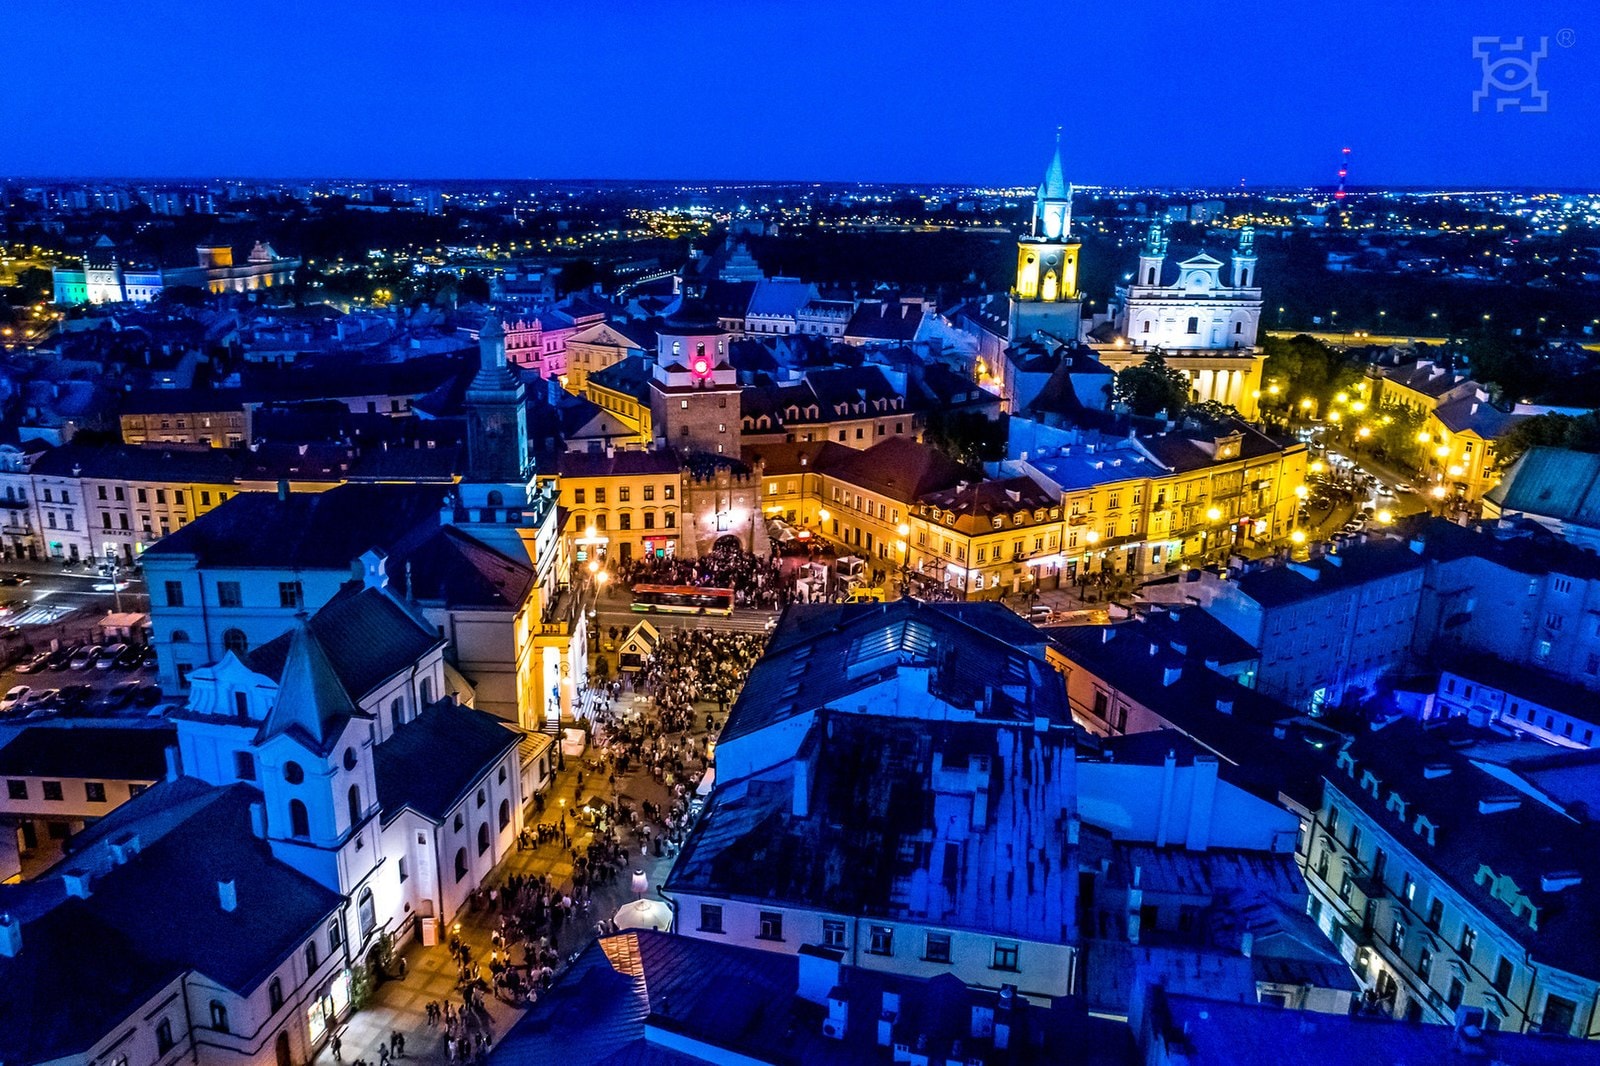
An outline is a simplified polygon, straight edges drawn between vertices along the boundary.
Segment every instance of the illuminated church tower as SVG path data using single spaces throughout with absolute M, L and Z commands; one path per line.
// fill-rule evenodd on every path
M 1041 329 L 1068 340 L 1077 340 L 1081 318 L 1081 298 L 1078 285 L 1079 242 L 1071 238 L 1071 188 L 1064 178 L 1059 131 L 1054 155 L 1037 191 L 1030 231 L 1018 240 L 1016 279 L 1011 295 L 1011 336 L 1016 339 Z

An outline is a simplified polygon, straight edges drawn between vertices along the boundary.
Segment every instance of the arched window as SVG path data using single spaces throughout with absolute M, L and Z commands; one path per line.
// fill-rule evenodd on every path
M 282 771 L 284 779 L 288 784 L 297 785 L 304 781 L 304 772 L 301 766 L 297 762 L 289 761 L 283 765 Z
M 404 723 L 404 703 L 403 698 L 397 696 L 392 700 L 389 708 L 392 722 L 397 726 Z
M 363 939 L 371 934 L 375 926 L 375 908 L 373 896 L 370 887 L 364 887 L 358 897 L 358 922 Z
M 491 508 L 499 508 L 504 506 L 503 494 L 498 490 L 491 490 L 487 495 L 487 506 Z
M 174 630 L 171 637 L 172 644 L 189 643 L 190 638 L 187 632 L 183 630 Z
M 308 973 L 314 972 L 320 962 L 317 945 L 315 939 L 307 942 L 305 950 L 305 960 Z
M 346 770 L 353 770 L 356 766 L 358 758 L 354 747 L 347 747 L 343 753 L 342 758 L 343 765 Z
M 455 879 L 457 883 L 465 878 L 468 870 L 468 863 L 467 852 L 465 848 L 459 848 L 455 857 Z
M 351 825 L 354 826 L 360 822 L 363 811 L 359 786 L 352 784 L 349 789 L 347 795 L 348 808 Z
M 511 815 L 509 801 L 504 799 L 499 804 L 498 817 L 498 825 L 501 830 L 505 829 L 509 824 Z
M 309 837 L 309 820 L 307 808 L 302 801 L 295 799 L 290 801 L 289 808 L 291 827 L 291 836 L 300 838 Z
M 480 825 L 478 833 L 478 852 L 480 855 L 484 853 L 488 850 L 490 843 L 490 833 L 488 823 L 484 823 Z
M 419 689 L 420 706 L 426 707 L 431 704 L 433 700 L 432 689 L 432 681 L 431 677 L 425 677 L 420 680 Z
M 269 983 L 269 1008 L 272 1013 L 276 1013 L 283 1006 L 284 1000 L 281 978 L 275 977 Z
M 248 638 L 244 632 L 237 628 L 228 628 L 222 635 L 222 642 L 224 650 L 241 657 L 247 653 L 249 644 Z
M 227 1033 L 229 1030 L 227 1009 L 223 1003 L 214 999 L 210 1004 L 210 1018 L 211 1028 L 219 1032 Z

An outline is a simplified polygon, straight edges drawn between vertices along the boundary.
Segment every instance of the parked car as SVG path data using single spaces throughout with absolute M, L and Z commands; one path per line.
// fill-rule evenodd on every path
M 0 697 L 0 713 L 12 713 L 18 710 L 23 702 L 31 691 L 30 687 L 25 685 L 18 685 L 7 691 L 4 697 Z
M 32 689 L 22 703 L 22 707 L 26 710 L 31 710 L 54 703 L 59 695 L 59 689 L 51 688 L 47 689 Z
M 74 654 L 68 664 L 69 669 L 76 671 L 89 669 L 93 667 L 101 653 L 102 649 L 101 645 L 84 645 Z
M 90 710 L 100 712 L 108 712 L 122 709 L 130 703 L 139 687 L 139 683 L 135 681 L 125 681 L 118 684 L 91 700 L 88 705 Z
M 1394 486 L 1394 491 L 1400 495 L 1416 495 L 1418 490 L 1410 484 L 1402 483 Z
M 16 666 L 17 672 L 21 674 L 31 674 L 47 668 L 52 657 L 52 652 L 42 651 L 27 657 Z
M 118 659 L 129 650 L 129 646 L 121 643 L 115 643 L 102 648 L 94 663 L 96 670 L 110 670 Z
M 146 683 L 139 685 L 134 695 L 133 702 L 137 707 L 150 707 L 160 703 L 163 695 L 159 685 Z
M 61 687 L 56 703 L 64 708 L 79 709 L 86 705 L 93 694 L 93 688 L 85 684 L 74 684 Z
M 12 573 L 0 578 L 0 586 L 11 587 L 24 586 L 31 583 L 31 577 L 25 574 L 17 573 Z
M 83 649 L 84 645 L 63 646 L 53 653 L 48 661 L 48 670 L 62 670 L 67 668 L 71 660 Z
M 123 652 L 116 657 L 114 665 L 117 670 L 124 671 L 133 671 L 140 667 L 144 653 L 144 649 L 134 645 L 128 645 Z
M 141 655 L 140 668 L 143 670 L 153 670 L 157 665 L 157 655 L 153 646 L 147 646 L 143 648 Z

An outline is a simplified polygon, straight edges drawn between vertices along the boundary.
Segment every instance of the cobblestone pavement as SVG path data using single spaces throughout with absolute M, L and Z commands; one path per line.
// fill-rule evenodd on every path
M 361 1058 L 376 1066 L 379 1046 L 396 1030 L 405 1035 L 405 1059 L 432 1062 L 447 1061 L 444 1032 L 427 1024 L 426 1004 L 433 1001 L 461 1006 L 456 965 L 445 942 L 430 948 L 414 942 L 398 953 L 406 961 L 406 977 L 380 983 L 369 1006 L 340 1026 L 342 1062 L 348 1065 Z M 564 924 L 556 944 L 564 961 L 596 938 L 596 923 L 613 916 L 619 907 L 635 898 L 626 872 L 615 884 L 593 888 L 591 908 Z M 573 869 L 572 853 L 556 842 L 508 854 L 486 883 L 485 892 L 513 875 L 550 877 L 560 887 L 571 889 Z M 545 793 L 544 821 L 559 817 L 560 800 L 565 799 L 569 809 L 598 793 L 613 800 L 604 775 L 586 773 L 581 793 L 576 782 L 586 760 L 570 759 Z M 634 770 L 617 778 L 616 795 L 637 808 L 643 800 L 670 806 L 670 789 L 654 780 L 649 771 Z M 459 937 L 471 947 L 475 960 L 490 957 L 490 933 L 499 913 L 487 907 L 459 915 Z M 485 995 L 492 1041 L 497 1041 L 522 1015 L 525 1008 Z M 671 869 L 673 855 L 656 858 L 652 852 L 641 860 L 636 849 L 632 854 L 632 869 L 644 868 L 653 898 Z M 572 840 L 580 855 L 593 836 L 582 826 Z M 313 1061 L 319 1065 L 335 1063 L 327 1043 Z M 620 702 L 629 703 L 633 697 L 625 691 Z M 703 722 L 703 707 L 696 718 Z

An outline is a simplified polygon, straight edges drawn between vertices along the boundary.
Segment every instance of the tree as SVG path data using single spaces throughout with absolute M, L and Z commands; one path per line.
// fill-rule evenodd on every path
M 1309 397 L 1316 401 L 1318 409 L 1324 409 L 1339 390 L 1350 388 L 1361 377 L 1361 371 L 1337 350 L 1308 335 L 1301 334 L 1288 338 L 1263 335 L 1260 347 L 1267 357 L 1262 371 L 1266 379 L 1282 383 L 1285 400 L 1293 408 L 1301 399 Z
M 951 412 L 937 408 L 929 413 L 925 429 L 924 441 L 958 463 L 973 467 L 981 466 L 984 462 L 995 461 L 1004 457 L 1008 438 L 1008 426 L 1005 418 L 991 420 L 979 412 Z
M 1576 416 L 1549 414 L 1532 417 L 1518 423 L 1497 442 L 1497 461 L 1501 468 L 1508 466 L 1530 448 L 1538 446 L 1552 446 L 1590 453 L 1600 453 L 1600 412 L 1590 412 Z
M 1390 461 L 1402 463 L 1414 469 L 1420 469 L 1423 464 L 1423 445 L 1418 436 L 1426 422 L 1425 416 L 1415 409 L 1401 404 L 1387 404 L 1381 408 L 1372 436 L 1374 450 Z
M 1149 355 L 1140 363 L 1124 369 L 1115 376 L 1115 398 L 1139 416 L 1151 416 L 1164 412 L 1170 418 L 1176 418 L 1186 405 L 1190 391 L 1189 379 L 1182 372 L 1168 366 L 1159 349 Z

